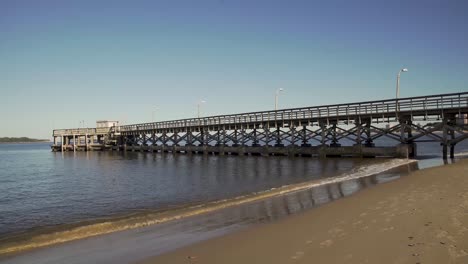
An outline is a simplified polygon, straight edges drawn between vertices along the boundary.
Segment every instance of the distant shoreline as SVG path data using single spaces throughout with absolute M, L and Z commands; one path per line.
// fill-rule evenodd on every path
M 24 141 L 12 142 L 14 141 L 10 142 L 0 142 L 0 144 L 21 144 L 38 143 L 52 143 L 52 141 L 48 140 L 43 140 L 39 141 L 30 141 L 28 142 Z
M 48 139 L 42 139 L 26 138 L 20 137 L 22 138 L 16 138 L 0 137 L 0 144 L 20 144 L 35 143 L 39 143 L 52 142 Z

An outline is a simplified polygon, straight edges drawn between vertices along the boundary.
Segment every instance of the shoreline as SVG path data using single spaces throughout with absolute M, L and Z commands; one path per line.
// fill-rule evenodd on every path
M 231 207 L 259 201 L 291 193 L 298 192 L 320 186 L 368 177 L 380 174 L 395 168 L 418 162 L 414 160 L 390 159 L 385 162 L 385 169 L 381 168 L 381 163 L 375 164 L 376 167 L 366 166 L 361 169 L 333 177 L 293 184 L 283 186 L 236 197 L 199 204 L 167 211 L 149 211 L 149 213 L 131 215 L 129 218 L 125 217 L 113 219 L 111 218 L 96 219 L 96 221 L 83 221 L 91 224 L 79 225 L 69 225 L 72 228 L 66 228 L 68 225 L 60 226 L 52 232 L 43 233 L 39 232 L 31 237 L 29 233 L 15 237 L 12 239 L 5 239 L 0 247 L 0 255 L 20 254 L 29 250 L 53 246 L 64 243 L 97 236 L 115 233 L 116 232 L 150 226 L 199 215 L 213 212 Z M 374 171 L 379 167 L 379 171 Z
M 0 142 L 0 144 L 27 144 L 42 143 L 53 143 L 50 141 L 35 141 L 33 142 Z
M 405 177 L 370 188 L 336 201 L 268 224 L 258 225 L 220 237 L 207 240 L 170 252 L 144 260 L 141 264 L 161 263 L 212 263 L 371 263 L 468 263 L 468 160 L 464 159 L 452 164 L 418 170 Z

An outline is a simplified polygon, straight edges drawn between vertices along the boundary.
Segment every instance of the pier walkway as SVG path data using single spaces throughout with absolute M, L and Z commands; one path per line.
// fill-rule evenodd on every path
M 196 118 L 89 129 L 62 129 L 53 131 L 54 142 L 53 151 L 108 149 L 114 150 L 217 154 L 222 155 L 276 155 L 331 156 L 372 156 L 411 157 L 416 155 L 416 143 L 421 142 L 440 142 L 444 158 L 449 154 L 453 158 L 455 146 L 468 137 L 468 92 L 457 93 L 432 95 L 375 101 L 307 107 Z M 392 140 L 391 146 L 376 146 L 375 141 L 383 137 Z

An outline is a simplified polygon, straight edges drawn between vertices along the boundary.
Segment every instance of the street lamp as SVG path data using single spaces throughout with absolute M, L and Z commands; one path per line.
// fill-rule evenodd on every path
M 198 118 L 200 118 L 200 108 L 201 104 L 206 103 L 206 101 L 204 100 L 200 100 L 197 105 L 197 110 Z
M 278 106 L 278 101 L 279 93 L 285 90 L 282 88 L 280 88 L 276 90 L 275 97 L 275 111 L 277 110 Z
M 397 78 L 396 93 L 396 98 L 399 98 L 400 88 L 400 76 L 402 72 L 408 72 L 408 69 L 406 68 L 402 68 L 398 73 Z

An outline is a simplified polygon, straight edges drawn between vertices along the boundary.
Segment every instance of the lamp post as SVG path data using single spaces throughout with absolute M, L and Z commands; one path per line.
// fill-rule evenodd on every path
M 199 119 L 200 117 L 200 108 L 201 104 L 206 103 L 206 101 L 204 100 L 200 100 L 197 105 L 197 115 Z
M 278 101 L 279 93 L 285 90 L 282 88 L 280 88 L 276 90 L 275 97 L 275 111 L 277 110 L 278 106 Z
M 398 73 L 397 77 L 396 92 L 396 96 L 397 100 L 399 98 L 400 88 L 400 76 L 402 72 L 408 72 L 408 69 L 406 68 L 402 68 Z

